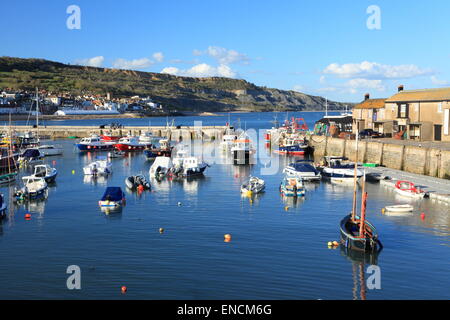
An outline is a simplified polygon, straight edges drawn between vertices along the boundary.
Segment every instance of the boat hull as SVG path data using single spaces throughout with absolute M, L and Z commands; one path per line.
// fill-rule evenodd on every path
M 138 151 L 142 151 L 149 147 L 151 145 L 144 144 L 140 145 L 122 144 L 116 144 L 115 143 L 114 148 L 120 151 L 131 152 Z
M 248 150 L 234 150 L 233 153 L 233 164 L 236 165 L 246 165 L 250 164 L 250 151 Z
M 352 250 L 370 252 L 375 252 L 379 250 L 381 246 L 378 240 L 378 236 L 375 227 L 371 223 L 366 220 L 365 223 L 366 228 L 372 235 L 372 237 L 367 236 L 361 237 L 357 234 L 359 231 L 359 226 L 356 224 L 351 222 L 351 214 L 341 220 L 340 227 L 340 232 L 341 244 L 345 246 L 347 249 Z
M 113 150 L 114 148 L 114 144 L 108 144 L 94 145 L 80 144 L 76 144 L 77 148 L 81 151 L 96 151 Z
M 171 157 L 171 150 L 155 149 L 147 149 L 143 151 L 147 159 L 154 159 L 159 156 Z

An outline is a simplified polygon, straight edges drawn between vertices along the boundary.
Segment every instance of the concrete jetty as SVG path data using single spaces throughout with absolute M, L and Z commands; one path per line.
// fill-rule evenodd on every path
M 40 136 L 45 136 L 51 139 L 64 139 L 70 137 L 84 137 L 93 134 L 108 134 L 120 136 L 129 134 L 134 135 L 140 135 L 142 132 L 149 131 L 156 137 L 166 137 L 174 141 L 189 141 L 197 139 L 206 140 L 214 140 L 221 139 L 226 129 L 226 126 L 203 126 L 199 127 L 191 126 L 169 127 L 163 126 L 126 126 L 120 129 L 100 128 L 100 126 L 42 126 L 37 129 L 32 126 L 21 126 L 17 125 L 12 127 L 12 130 L 16 132 L 21 132 L 38 131 Z
M 322 136 L 316 136 L 312 135 L 309 141 L 310 145 L 314 147 L 314 156 L 345 156 L 351 160 L 366 163 L 374 163 L 389 168 L 416 174 L 446 179 L 450 179 L 450 149 L 445 145 L 412 143 L 408 141 L 391 141 L 382 139 L 364 140 L 360 141 L 358 147 L 358 159 L 356 159 L 356 141 Z

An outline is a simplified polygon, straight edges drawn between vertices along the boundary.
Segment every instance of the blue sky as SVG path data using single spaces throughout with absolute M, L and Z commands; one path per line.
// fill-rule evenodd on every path
M 202 0 L 154 1 L 96 1 L 90 0 L 26 1 L 16 0 L 2 3 L 0 55 L 43 58 L 56 61 L 106 67 L 114 67 L 191 76 L 224 76 L 244 79 L 259 85 L 325 96 L 332 100 L 358 102 L 367 91 L 374 97 L 387 97 L 393 94 L 400 83 L 408 89 L 450 86 L 450 22 L 448 15 L 450 4 L 449 0 L 417 1 L 346 0 L 334 1 L 321 0 L 313 1 Z M 79 6 L 81 13 L 81 29 L 67 29 L 66 22 L 69 16 L 65 11 L 70 4 Z M 370 5 L 376 5 L 380 10 L 381 29 L 369 30 L 366 21 L 372 16 L 366 12 Z

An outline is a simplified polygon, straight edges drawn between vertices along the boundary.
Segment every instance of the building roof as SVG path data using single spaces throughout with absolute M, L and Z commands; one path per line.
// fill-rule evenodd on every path
M 445 101 L 450 100 L 450 87 L 446 88 L 427 89 L 413 90 L 405 90 L 398 93 L 392 96 L 385 101 L 387 102 L 410 102 L 433 101 Z
M 355 106 L 354 109 L 376 109 L 383 108 L 385 104 L 386 99 L 382 98 L 384 99 L 367 99 L 360 103 Z

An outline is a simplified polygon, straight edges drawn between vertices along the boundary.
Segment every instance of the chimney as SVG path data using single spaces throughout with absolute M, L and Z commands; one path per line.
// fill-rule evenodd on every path
M 370 94 L 368 93 L 365 94 L 365 99 L 363 100 L 368 100 L 370 98 Z
M 404 90 L 404 85 L 399 85 L 398 88 L 398 92 L 400 92 Z

